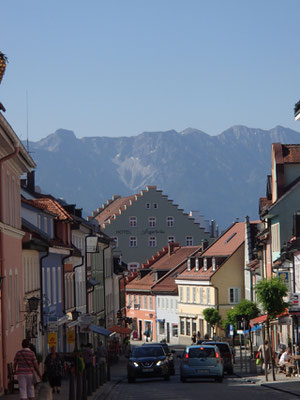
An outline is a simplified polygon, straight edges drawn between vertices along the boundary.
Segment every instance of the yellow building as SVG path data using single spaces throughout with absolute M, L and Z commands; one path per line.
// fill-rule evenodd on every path
M 188 259 L 187 268 L 177 277 L 176 282 L 179 294 L 178 305 L 179 327 L 179 343 L 186 344 L 190 344 L 193 332 L 199 332 L 202 338 L 206 333 L 211 337 L 212 331 L 204 319 L 203 312 L 204 309 L 213 307 L 217 309 L 223 320 L 226 316 L 227 311 L 239 303 L 244 296 L 244 253 L 245 231 L 245 223 L 240 223 L 236 222 L 220 236 L 217 240 L 201 253 L 200 252 L 194 256 Z M 217 329 L 217 336 L 225 336 L 224 330 L 219 326 Z

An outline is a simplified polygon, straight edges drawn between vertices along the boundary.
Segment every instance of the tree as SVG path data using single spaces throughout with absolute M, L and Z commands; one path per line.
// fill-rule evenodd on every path
M 217 309 L 213 308 L 207 308 L 203 310 L 203 312 L 204 318 L 207 322 L 213 329 L 213 337 L 215 333 L 215 327 L 220 323 L 222 318 L 221 317 Z
M 255 287 L 257 298 L 259 302 L 262 306 L 264 310 L 267 315 L 266 322 L 266 326 L 267 336 L 269 344 L 269 354 L 271 362 L 273 380 L 276 380 L 275 376 L 273 358 L 271 352 L 271 345 L 270 334 L 269 329 L 271 320 L 276 318 L 276 317 L 284 312 L 288 306 L 288 303 L 285 302 L 283 298 L 288 294 L 288 288 L 278 277 L 269 279 L 270 280 L 265 279 L 259 282 Z
M 237 319 L 237 321 L 243 321 L 245 325 L 243 327 L 249 331 L 250 348 L 251 354 L 252 356 L 253 350 L 251 334 L 251 328 L 250 323 L 251 319 L 256 318 L 260 313 L 260 311 L 256 304 L 256 303 L 246 299 L 243 299 L 240 303 L 235 306 L 235 315 Z

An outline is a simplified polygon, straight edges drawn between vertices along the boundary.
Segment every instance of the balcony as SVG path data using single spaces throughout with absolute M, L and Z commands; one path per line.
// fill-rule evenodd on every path
M 299 101 L 295 104 L 294 109 L 294 113 L 295 119 L 296 121 L 300 121 L 300 101 Z

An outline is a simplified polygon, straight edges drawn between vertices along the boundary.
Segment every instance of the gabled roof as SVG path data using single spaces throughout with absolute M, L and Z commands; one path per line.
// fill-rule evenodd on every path
M 300 163 L 300 144 L 282 144 L 282 151 L 283 161 L 285 164 L 288 163 Z
M 41 209 L 44 210 L 48 211 L 53 214 L 60 220 L 66 220 L 73 221 L 73 217 L 60 205 L 58 201 L 51 197 L 43 197 L 45 198 L 41 198 L 32 200 L 27 200 L 27 204 L 31 204 L 36 207 Z
M 151 265 L 150 270 L 151 270 L 147 275 L 142 278 L 137 277 L 126 285 L 126 289 L 132 290 L 147 291 L 151 291 L 154 287 L 158 290 L 160 290 L 158 285 L 166 279 L 164 291 L 168 290 L 172 291 L 174 290 L 175 280 L 174 282 L 175 277 L 172 277 L 167 273 L 158 280 L 155 280 L 155 272 L 160 271 L 165 271 L 167 272 L 172 271 L 183 264 L 185 265 L 187 257 L 192 255 L 199 250 L 199 246 L 188 246 L 180 247 L 177 245 L 173 250 L 172 255 L 165 251 L 164 255 Z M 173 244 L 169 244 L 169 247 Z
M 189 272 L 186 268 L 178 277 L 178 280 L 210 280 L 213 275 L 224 265 L 230 256 L 238 250 L 240 246 L 244 243 L 245 239 L 245 222 L 237 222 L 232 225 L 214 242 L 205 250 L 195 255 L 205 259 L 206 257 L 210 258 L 214 257 L 220 259 L 220 264 L 213 269 L 212 265 L 208 266 L 206 271 L 202 265 L 197 272 L 194 266 Z
M 107 206 L 103 209 L 98 209 L 100 210 L 97 215 L 97 219 L 100 225 L 106 224 L 109 219 L 113 218 L 113 216 L 119 214 L 120 209 L 122 211 L 126 209 L 126 207 L 129 207 L 136 198 L 136 194 L 131 196 L 124 197 L 122 198 L 118 198 L 114 200 Z

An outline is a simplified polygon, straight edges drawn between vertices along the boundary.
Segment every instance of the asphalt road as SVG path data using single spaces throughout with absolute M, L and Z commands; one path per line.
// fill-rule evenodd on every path
M 165 381 L 158 379 L 137 380 L 135 384 L 128 384 L 125 378 L 119 383 L 113 389 L 106 399 L 109 400 L 149 400 L 157 399 L 176 400 L 190 400 L 194 399 L 217 400 L 233 400 L 237 399 L 244 400 L 259 400 L 263 399 L 282 400 L 295 399 L 295 396 L 253 384 L 239 378 L 231 377 L 225 378 L 222 383 L 216 383 L 213 381 L 192 381 L 185 383 L 181 383 L 178 375 L 171 377 L 170 381 Z

